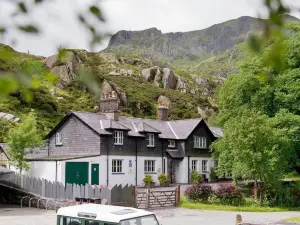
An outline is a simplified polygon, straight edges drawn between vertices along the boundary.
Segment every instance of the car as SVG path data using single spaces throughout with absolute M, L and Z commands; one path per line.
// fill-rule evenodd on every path
M 64 207 L 60 208 L 57 212 L 57 225 L 159 225 L 158 221 L 155 214 L 151 212 L 145 210 L 128 207 L 114 206 L 108 205 L 94 204 L 90 203 L 88 204 L 84 204 L 72 206 Z

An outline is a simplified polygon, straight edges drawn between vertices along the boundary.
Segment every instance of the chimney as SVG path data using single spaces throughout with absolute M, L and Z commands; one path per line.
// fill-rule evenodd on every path
M 99 107 L 100 109 L 100 113 L 102 113 L 106 114 L 106 116 L 113 120 L 117 121 L 119 120 L 120 110 L 119 111 L 120 103 L 120 99 L 117 93 L 111 86 L 108 82 L 104 81 L 102 87 L 102 91 L 100 99 L 100 103 Z
M 164 103 L 160 103 L 158 109 L 157 114 L 157 118 L 158 120 L 167 121 L 168 119 L 168 113 L 169 107 L 168 109 L 168 104 Z

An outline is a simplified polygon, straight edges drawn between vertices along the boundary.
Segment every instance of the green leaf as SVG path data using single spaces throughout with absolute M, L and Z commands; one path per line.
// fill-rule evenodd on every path
M 2 34 L 6 32 L 6 28 L 4 27 L 0 27 L 0 34 Z
M 91 5 L 89 9 L 92 14 L 97 17 L 100 21 L 104 22 L 105 20 L 102 15 L 102 13 L 100 9 L 98 9 L 100 8 L 94 5 Z
M 79 14 L 78 17 L 79 21 L 84 24 L 86 24 L 86 21 L 83 15 Z
M 252 34 L 249 38 L 248 42 L 250 47 L 254 52 L 258 53 L 262 50 L 261 49 L 262 44 L 260 40 L 257 40 L 259 39 L 254 36 Z
M 27 33 L 39 33 L 39 31 L 37 27 L 33 25 L 19 25 L 18 28 L 19 29 L 22 31 L 26 32 Z
M 24 94 L 25 101 L 27 102 L 31 102 L 33 99 L 33 95 L 31 91 L 27 90 L 25 90 L 23 94 Z
M 19 2 L 18 4 L 19 10 L 23 13 L 27 13 L 28 11 L 26 6 L 24 2 Z
M 45 0 L 34 0 L 35 5 L 36 4 L 39 4 L 43 2 Z

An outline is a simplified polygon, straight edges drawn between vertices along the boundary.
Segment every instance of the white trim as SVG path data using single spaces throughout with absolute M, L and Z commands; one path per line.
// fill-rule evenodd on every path
M 124 136 L 123 131 L 114 131 L 114 145 L 123 145 L 124 140 Z
M 176 141 L 174 140 L 168 140 L 168 147 L 175 148 L 176 146 Z M 170 142 L 173 142 L 172 146 L 171 144 L 170 146 Z
M 167 122 L 168 125 L 172 132 L 176 138 L 177 139 L 179 139 L 175 132 L 171 126 L 169 122 Z
M 155 147 L 155 135 L 151 133 L 149 133 L 148 132 L 147 137 L 148 142 L 147 147 Z
M 100 121 L 100 128 L 103 129 L 104 129 L 103 121 L 101 119 Z
M 135 124 L 134 123 L 133 121 L 132 123 L 133 127 L 136 133 L 137 131 L 138 133 L 138 130 Z

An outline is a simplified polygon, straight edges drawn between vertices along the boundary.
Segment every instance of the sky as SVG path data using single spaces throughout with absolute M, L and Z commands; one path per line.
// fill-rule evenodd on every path
M 102 11 L 106 19 L 106 23 L 101 23 L 90 17 L 91 21 L 100 32 L 113 34 L 120 30 L 142 30 L 152 27 L 156 27 L 164 33 L 171 32 L 181 32 L 204 29 L 214 24 L 219 23 L 242 16 L 265 17 L 266 13 L 261 0 L 103 0 L 99 2 Z M 0 0 L 0 26 L 5 25 L 8 29 L 7 34 L 0 41 L 13 46 L 16 50 L 33 54 L 45 56 L 56 54 L 58 46 L 71 48 L 91 50 L 89 47 L 89 36 L 85 28 L 80 25 L 76 18 L 76 12 L 84 12 L 89 4 L 94 3 L 92 0 L 47 0 L 39 6 L 34 8 L 30 8 L 30 16 L 12 18 L 11 15 L 14 10 L 13 0 Z M 33 22 L 40 27 L 42 32 L 40 35 L 25 35 L 13 28 L 13 24 L 20 23 Z M 106 38 L 101 44 L 97 45 L 93 51 L 99 51 L 105 48 L 110 38 Z M 300 0 L 285 0 L 286 4 L 300 8 Z M 291 13 L 291 14 L 300 18 L 300 13 Z M 24 2 L 30 3 L 33 0 L 28 0 Z

